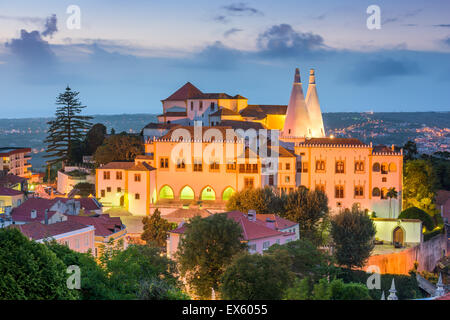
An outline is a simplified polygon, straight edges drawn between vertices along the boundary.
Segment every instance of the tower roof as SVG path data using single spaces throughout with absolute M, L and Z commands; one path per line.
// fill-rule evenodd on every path
M 171 101 L 169 100 L 176 101 L 182 101 L 193 98 L 197 96 L 199 96 L 203 94 L 199 89 L 189 82 L 188 82 L 180 88 L 174 93 L 167 98 L 162 101 Z
M 302 86 L 299 69 L 297 68 L 295 71 L 294 81 L 290 97 L 290 100 L 287 109 L 285 121 L 283 129 L 283 136 L 290 137 L 300 137 L 311 136 L 311 129 L 310 120 L 304 96 Z
M 314 69 L 310 69 L 309 83 L 306 98 L 306 102 L 308 113 L 310 117 L 312 134 L 313 137 L 324 137 L 325 133 L 322 115 L 319 101 L 316 86 L 315 77 L 315 73 Z

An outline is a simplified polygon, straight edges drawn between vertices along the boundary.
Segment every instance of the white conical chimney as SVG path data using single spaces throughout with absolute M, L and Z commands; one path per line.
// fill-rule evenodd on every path
M 325 132 L 324 127 L 320 105 L 317 92 L 315 78 L 315 73 L 314 69 L 310 69 L 309 83 L 306 98 L 306 102 L 308 113 L 310 117 L 312 134 L 313 137 L 325 137 Z
M 295 72 L 295 76 L 290 98 L 288 106 L 282 135 L 285 137 L 308 137 L 312 136 L 312 132 L 310 124 L 310 120 L 303 92 L 299 69 L 297 68 Z

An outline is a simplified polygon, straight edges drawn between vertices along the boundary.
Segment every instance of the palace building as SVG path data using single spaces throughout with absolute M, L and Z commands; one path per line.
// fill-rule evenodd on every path
M 305 99 L 299 70 L 296 69 L 291 94 L 288 105 L 251 105 L 244 96 L 221 93 L 204 93 L 189 82 L 162 101 L 163 113 L 158 116 L 158 123 L 150 123 L 143 130 L 145 154 L 130 162 L 112 162 L 97 169 L 96 180 L 96 195 L 104 206 L 120 206 L 137 215 L 149 215 L 152 207 L 166 203 L 185 203 L 201 201 L 204 206 L 214 203 L 223 206 L 234 192 L 247 188 L 256 188 L 268 186 L 279 192 L 291 192 L 300 186 L 324 191 L 327 195 L 332 212 L 355 205 L 373 212 L 380 218 L 396 218 L 401 211 L 403 150 L 385 146 L 377 146 L 352 138 L 326 137 L 317 90 L 314 70 L 310 70 L 309 82 Z M 388 198 L 388 192 L 393 187 L 398 193 L 398 198 Z M 266 150 L 266 154 L 260 152 Z

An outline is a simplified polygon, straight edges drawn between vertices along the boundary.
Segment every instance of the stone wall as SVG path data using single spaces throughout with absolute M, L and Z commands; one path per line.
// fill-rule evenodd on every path
M 418 271 L 432 271 L 435 267 L 437 262 L 442 256 L 444 254 L 448 256 L 448 251 L 447 236 L 443 234 L 435 237 L 414 247 L 405 250 L 397 253 L 370 256 L 364 268 L 365 271 L 369 265 L 375 265 L 379 267 L 382 274 L 403 274 L 407 275 L 410 270 L 414 267 L 414 262 L 418 260 Z

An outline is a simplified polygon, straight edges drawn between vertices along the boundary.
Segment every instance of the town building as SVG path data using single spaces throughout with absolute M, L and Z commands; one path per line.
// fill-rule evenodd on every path
M 0 214 L 6 213 L 6 210 L 11 210 L 19 206 L 23 203 L 25 199 L 25 195 L 23 192 L 13 189 L 8 188 L 0 187 Z
M 57 193 L 68 195 L 78 183 L 86 183 L 95 184 L 95 174 L 91 173 L 91 170 L 87 168 L 81 167 L 65 166 L 64 169 L 58 170 L 57 183 Z
M 300 236 L 298 231 L 299 227 L 297 223 L 272 215 L 257 215 L 254 210 L 247 213 L 243 213 L 239 211 L 226 212 L 227 218 L 231 219 L 240 225 L 242 232 L 241 242 L 246 243 L 250 254 L 257 253 L 261 254 L 271 246 L 275 244 L 284 244 L 293 241 L 298 240 Z M 167 253 L 168 257 L 173 257 L 177 250 L 186 228 L 184 222 L 177 228 L 169 232 L 169 237 L 167 241 Z M 207 217 L 203 219 L 209 219 Z
M 32 174 L 31 171 L 31 165 L 29 161 L 32 157 L 28 155 L 31 151 L 31 148 L 15 147 L 2 147 L 0 150 L 0 171 L 5 171 L 11 174 L 26 178 L 30 178 Z

